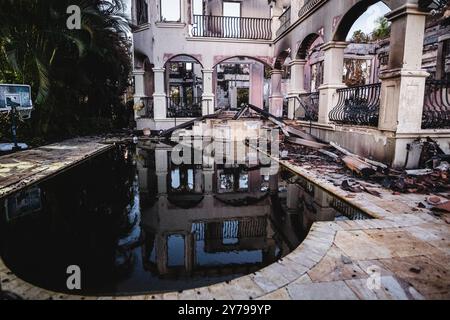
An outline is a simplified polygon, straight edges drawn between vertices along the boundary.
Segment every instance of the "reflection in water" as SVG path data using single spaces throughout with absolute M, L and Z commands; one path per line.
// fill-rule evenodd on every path
M 275 176 L 262 175 L 261 166 L 229 165 L 174 165 L 171 161 L 171 147 L 164 144 L 137 147 L 123 146 L 41 184 L 28 193 L 21 193 L 6 200 L 7 206 L 1 205 L 1 254 L 8 266 L 23 279 L 49 289 L 66 291 L 66 270 L 69 265 L 79 265 L 82 271 L 82 293 L 120 294 L 179 290 L 202 286 L 227 280 L 256 271 L 282 258 L 301 243 L 313 222 L 340 219 L 362 219 L 364 215 L 305 180 L 283 169 Z

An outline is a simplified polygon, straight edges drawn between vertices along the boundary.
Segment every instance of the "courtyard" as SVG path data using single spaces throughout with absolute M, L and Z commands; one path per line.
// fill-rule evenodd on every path
M 109 11 L 93 6 L 112 21 L 106 42 L 90 40 L 91 53 L 83 57 L 80 34 L 69 36 L 73 51 L 59 57 L 58 50 L 51 53 L 47 72 L 39 61 L 36 67 L 41 81 L 23 74 L 21 81 L 30 80 L 31 86 L 16 85 L 18 72 L 8 59 L 0 60 L 0 108 L 2 124 L 0 167 L 0 294 L 3 299 L 50 300 L 446 300 L 450 299 L 450 9 L 445 1 L 308 0 L 236 1 L 198 0 L 131 0 Z M 211 316 L 212 309 L 195 309 L 186 303 L 179 312 Z M 67 91 L 66 67 L 76 79 L 83 79 L 71 93 Z M 3 52 L 14 45 L 14 34 L 0 34 Z M 79 56 L 80 75 L 76 73 L 67 57 Z M 96 49 L 117 40 L 111 55 Z M 94 29 L 88 20 L 81 20 L 81 32 Z M 246 312 L 270 313 L 270 305 Z M 64 111 L 57 107 L 62 102 L 72 105 Z M 43 87 L 43 78 L 57 79 Z

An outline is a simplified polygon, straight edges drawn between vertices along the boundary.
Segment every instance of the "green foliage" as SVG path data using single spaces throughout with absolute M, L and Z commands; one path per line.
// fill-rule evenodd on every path
M 122 13 L 123 5 L 121 0 L 0 0 L 0 83 L 23 83 L 31 85 L 35 107 L 31 120 L 20 123 L 18 133 L 26 143 L 40 143 L 51 140 L 58 140 L 72 136 L 102 132 L 126 125 L 122 116 L 126 111 L 122 101 L 122 96 L 128 85 L 131 66 L 130 42 L 128 36 L 128 24 Z M 66 23 L 69 16 L 66 12 L 69 5 L 78 5 L 81 9 L 81 30 L 68 30 Z M 5 140 L 9 135 L 9 126 L 0 119 L 0 139 Z
M 390 24 L 388 20 L 384 17 L 381 17 L 377 19 L 376 24 L 377 22 L 377 26 L 375 29 L 372 34 L 372 40 L 376 41 L 377 40 L 381 40 L 386 38 L 390 36 Z
M 370 41 L 370 37 L 367 35 L 361 30 L 358 30 L 354 32 L 351 39 L 350 38 L 350 42 L 355 43 L 366 43 Z

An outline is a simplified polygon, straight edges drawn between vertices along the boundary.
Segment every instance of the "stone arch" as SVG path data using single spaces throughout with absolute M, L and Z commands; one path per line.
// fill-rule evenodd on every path
M 308 52 L 314 42 L 321 37 L 320 35 L 316 33 L 312 33 L 312 34 L 307 35 L 300 44 L 300 45 L 297 51 L 296 58 L 299 59 L 306 59 Z
M 185 57 L 189 59 L 192 59 L 192 61 L 182 61 L 185 62 L 192 62 L 197 63 L 201 66 L 202 70 L 204 68 L 202 63 L 199 58 L 192 55 L 182 53 L 180 54 L 170 55 L 170 56 L 166 58 L 164 62 L 164 66 L 166 66 L 166 64 L 175 60 L 178 58 L 183 57 Z
M 285 61 L 290 55 L 290 49 L 286 49 L 279 54 L 275 60 L 274 67 L 274 69 L 279 70 L 281 70 Z
M 360 0 L 353 5 L 343 16 L 340 20 L 333 35 L 332 40 L 335 41 L 345 41 L 350 30 L 353 25 L 360 16 L 371 6 L 379 2 L 383 3 L 392 10 L 393 8 L 391 1 L 387 0 Z
M 213 69 L 217 67 L 218 65 L 227 61 L 228 60 L 235 58 L 245 58 L 254 60 L 261 63 L 265 66 L 270 69 L 272 69 L 272 66 L 269 60 L 270 59 L 268 59 L 264 57 L 258 57 L 243 55 L 232 55 L 230 56 L 221 56 L 218 60 L 214 62 Z

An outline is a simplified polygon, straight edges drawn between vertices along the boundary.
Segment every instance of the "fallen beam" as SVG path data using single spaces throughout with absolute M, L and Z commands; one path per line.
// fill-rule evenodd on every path
M 193 119 L 184 123 L 171 128 L 160 132 L 159 135 L 161 137 L 166 137 L 170 135 L 177 130 L 186 129 L 187 129 L 193 126 L 196 122 L 200 122 L 207 119 L 212 119 L 216 118 L 220 115 L 222 111 L 220 110 L 214 114 L 208 115 Z
M 333 142 L 330 142 L 330 145 L 347 156 L 353 157 L 356 158 L 373 166 L 382 168 L 383 169 L 388 169 L 388 166 L 380 162 L 369 159 L 363 157 L 350 152 L 344 148 Z
M 317 142 L 318 140 L 317 138 L 312 135 L 288 125 L 280 118 L 268 112 L 253 105 L 248 105 L 249 108 L 256 112 L 260 114 L 264 117 L 278 126 L 279 126 L 285 136 L 290 137 L 290 135 L 294 135 L 306 140 Z
M 322 149 L 328 147 L 328 145 L 304 139 L 292 137 L 289 137 L 288 140 L 289 142 L 300 145 L 313 148 L 316 149 Z
M 346 156 L 342 158 L 342 160 L 349 169 L 356 173 L 365 177 L 368 177 L 376 173 L 376 170 L 369 164 L 363 161 L 356 157 L 352 156 Z

